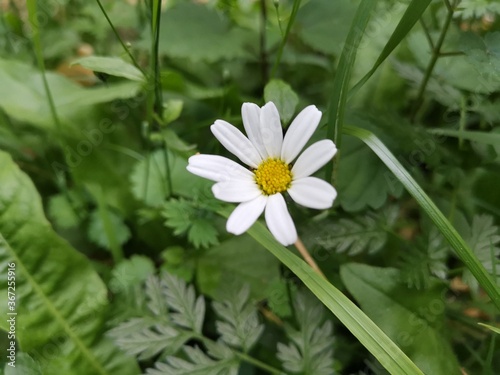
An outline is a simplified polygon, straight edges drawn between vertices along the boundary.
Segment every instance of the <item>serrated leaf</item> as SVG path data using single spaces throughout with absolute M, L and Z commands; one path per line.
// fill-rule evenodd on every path
M 187 286 L 184 281 L 174 276 L 164 273 L 161 278 L 161 283 L 163 287 L 163 292 L 168 304 L 170 308 L 175 311 L 171 313 L 171 318 L 173 322 L 182 327 L 190 329 L 196 333 L 201 334 L 205 312 L 205 302 L 202 296 L 196 297 L 196 296 L 193 286 Z
M 198 218 L 193 221 L 191 226 L 188 232 L 188 240 L 197 248 L 203 247 L 206 248 L 216 245 L 219 243 L 217 238 L 218 234 L 217 230 L 209 219 L 203 218 Z
M 495 267 L 497 280 L 500 280 L 500 263 L 497 258 L 500 254 L 500 228 L 494 224 L 493 217 L 488 215 L 476 215 L 473 218 L 466 241 L 478 258 L 488 272 L 492 273 Z M 463 279 L 474 291 L 478 291 L 479 285 L 477 281 L 470 272 L 469 270 L 464 270 Z
M 319 228 L 311 232 L 310 236 L 313 237 L 318 245 L 323 247 L 327 250 L 333 250 L 339 253 L 345 252 L 349 255 L 353 256 L 365 251 L 369 253 L 374 253 L 378 251 L 385 245 L 387 237 L 387 232 L 381 224 L 380 219 L 373 215 L 366 215 L 353 218 L 354 219 L 343 218 L 336 220 L 330 220 L 323 223 Z
M 167 357 L 166 362 L 157 362 L 154 369 L 148 369 L 145 375 L 238 375 L 238 361 L 230 351 L 224 351 L 218 350 L 217 353 L 223 353 L 225 357 L 212 359 L 197 347 L 184 346 L 184 351 L 188 360 L 177 357 Z
M 138 370 L 135 361 L 122 355 L 108 340 L 102 337 L 104 319 L 107 309 L 107 289 L 88 261 L 83 255 L 72 248 L 53 231 L 44 215 L 40 198 L 32 182 L 17 166 L 7 154 L 0 152 L 0 179 L 2 186 L 0 190 L 0 274 L 2 279 L 7 280 L 8 264 L 15 264 L 16 284 L 16 296 L 20 302 L 16 306 L 16 337 L 20 348 L 41 362 L 46 373 L 60 373 L 61 367 L 66 375 L 85 375 L 91 372 L 95 374 L 105 375 L 117 373 L 135 375 Z M 7 312 L 7 283 L 3 283 L 1 311 L 5 317 Z M 59 348 L 50 356 L 34 355 L 44 352 L 49 345 Z M 8 330 L 7 321 L 3 320 L 0 325 L 4 330 Z
M 88 229 L 88 235 L 90 240 L 100 246 L 111 250 L 111 242 L 107 232 L 103 216 L 101 210 L 96 210 L 90 214 L 90 221 Z M 113 211 L 105 208 L 107 216 L 109 220 L 110 228 L 112 231 L 117 244 L 121 245 L 128 241 L 131 235 L 130 231 L 123 221 L 123 218 Z
M 92 56 L 88 56 L 76 60 L 71 64 L 78 64 L 93 71 L 104 73 L 115 76 L 122 77 L 135 81 L 144 82 L 145 78 L 141 71 L 133 65 L 117 57 Z
M 332 334 L 332 323 L 328 320 L 325 321 L 323 307 L 313 298 L 302 293 L 298 293 L 295 298 L 294 302 L 295 312 L 299 329 L 297 330 L 290 326 L 286 326 L 286 333 L 290 340 L 288 346 L 279 342 L 277 357 L 283 362 L 283 366 L 288 372 L 321 375 L 330 375 L 334 373 L 333 368 L 333 346 L 334 342 Z
M 267 83 L 264 89 L 264 96 L 265 102 L 273 102 L 276 106 L 279 112 L 282 123 L 286 126 L 294 115 L 296 107 L 299 101 L 298 96 L 289 84 L 279 79 L 273 79 Z
M 441 279 L 446 278 L 448 268 L 446 264 L 449 252 L 449 246 L 437 229 L 433 226 L 430 231 L 424 237 L 417 239 L 415 247 L 403 252 L 402 256 L 403 262 L 401 269 L 402 278 L 406 281 L 409 287 L 414 287 L 418 289 L 428 289 L 431 285 L 431 275 L 435 276 Z
M 217 332 L 221 335 L 221 339 L 228 345 L 242 348 L 244 352 L 248 352 L 263 332 L 264 327 L 259 321 L 256 307 L 249 301 L 250 293 L 250 289 L 247 284 L 237 292 L 230 296 L 222 302 L 213 302 L 212 306 L 221 320 L 216 321 Z
M 128 288 L 142 284 L 148 277 L 154 274 L 155 270 L 153 261 L 149 257 L 138 255 L 134 255 L 129 259 L 124 260 L 117 264 L 112 271 L 112 278 L 110 281 L 110 288 L 115 292 L 120 291 L 124 291 Z

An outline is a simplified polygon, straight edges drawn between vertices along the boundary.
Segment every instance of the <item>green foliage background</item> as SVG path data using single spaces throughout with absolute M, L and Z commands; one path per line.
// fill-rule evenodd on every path
M 495 0 L 338 0 L 192 0 L 10 1 L 0 3 L 0 315 L 9 317 L 8 264 L 16 264 L 16 367 L 9 366 L 7 355 L 0 357 L 0 371 L 6 374 L 132 374 L 313 374 L 495 374 L 500 365 L 497 341 L 500 301 L 500 7 Z M 299 259 L 297 249 L 280 247 L 259 221 L 245 235 L 234 237 L 225 231 L 225 220 L 232 207 L 213 198 L 210 182 L 186 172 L 187 158 L 197 152 L 230 156 L 217 142 L 208 128 L 218 118 L 242 128 L 240 111 L 243 101 L 262 105 L 269 100 L 278 105 L 284 130 L 303 107 L 314 103 L 324 114 L 318 130 L 310 142 L 329 137 L 340 147 L 336 158 L 316 174 L 334 184 L 339 195 L 332 209 L 319 212 L 288 203 L 301 238 L 326 276 L 324 280 Z M 4 355 L 10 345 L 8 319 L 1 318 L 0 346 Z

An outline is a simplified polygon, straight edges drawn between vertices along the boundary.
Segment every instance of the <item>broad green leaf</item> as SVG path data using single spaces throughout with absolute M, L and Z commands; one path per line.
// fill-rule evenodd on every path
M 247 57 L 248 53 L 244 47 L 249 35 L 242 29 L 230 27 L 230 23 L 226 16 L 202 4 L 197 4 L 190 2 L 181 2 L 165 12 L 161 19 L 159 52 L 175 58 L 186 58 L 196 61 L 214 62 L 223 59 L 230 59 Z M 150 46 L 150 38 L 146 37 L 145 42 Z
M 251 290 L 251 295 L 255 298 L 266 298 L 265 292 L 269 282 L 279 277 L 279 265 L 277 261 L 267 253 L 262 251 L 258 251 L 258 246 L 247 236 L 241 236 L 232 238 L 211 249 L 204 251 L 202 255 L 198 258 L 196 279 L 198 288 L 202 293 L 222 300 L 227 287 L 231 288 L 231 284 L 237 283 L 250 285 Z
M 500 289 L 461 236 L 438 208 L 406 170 L 380 140 L 372 133 L 364 129 L 350 126 L 343 129 L 345 133 L 357 137 L 367 144 L 387 166 L 397 180 L 400 181 L 421 207 L 427 214 L 448 241 L 459 257 L 474 276 L 490 297 L 496 306 L 500 309 Z
M 29 65 L 15 60 L 8 60 L 0 59 L 0 98 L 0 108 L 4 110 L 6 114 L 17 120 L 26 122 L 47 129 L 54 129 L 55 126 L 43 85 L 41 74 Z M 139 82 L 126 82 L 92 88 L 83 88 L 63 76 L 53 73 L 47 73 L 47 79 L 58 115 L 63 123 L 72 123 L 78 114 L 89 106 L 107 102 L 117 99 L 123 99 L 133 97 L 139 92 L 140 86 Z
M 284 126 L 288 125 L 295 112 L 296 107 L 299 101 L 298 97 L 289 84 L 279 79 L 273 79 L 264 87 L 264 96 L 265 102 L 272 101 L 276 106 L 280 114 L 281 120 Z
M 0 152 L 0 179 L 2 186 L 0 190 L 0 277 L 6 281 L 9 267 L 14 265 L 16 281 L 16 334 L 20 349 L 33 356 L 47 374 L 63 373 L 69 375 L 86 375 L 90 372 L 101 375 L 122 374 L 137 375 L 138 369 L 133 359 L 123 357 L 110 341 L 102 338 L 103 325 L 107 307 L 107 289 L 86 258 L 71 247 L 53 231 L 44 215 L 40 198 L 32 182 L 17 166 L 7 154 Z M 7 284 L 3 283 L 2 290 L 1 312 L 5 317 L 8 310 L 7 299 Z M 0 325 L 5 331 L 9 328 L 6 319 Z M 50 346 L 52 356 L 43 356 Z
M 88 230 L 89 239 L 96 244 L 107 249 L 112 249 L 110 235 L 114 236 L 113 240 L 119 245 L 123 245 L 130 238 L 131 234 L 129 229 L 125 224 L 122 217 L 115 212 L 104 207 L 102 213 L 101 210 L 96 210 L 90 214 L 90 220 Z M 107 232 L 112 232 L 111 235 Z
M 378 159 L 372 157 L 369 149 L 360 141 L 351 137 L 346 137 L 343 141 L 341 152 L 342 156 L 338 165 L 338 174 L 336 185 L 339 193 L 338 199 L 343 209 L 347 211 L 359 211 L 368 208 L 378 209 L 384 205 L 390 195 L 395 196 L 400 196 L 403 190 L 401 184 L 393 184 L 387 177 L 387 172 L 383 163 Z
M 348 90 L 352 69 L 354 65 L 358 48 L 372 12 L 377 2 L 373 0 L 362 0 L 355 14 L 343 47 L 333 82 L 328 105 L 328 118 L 327 137 L 335 142 L 338 148 L 341 148 L 342 129 L 344 120 Z M 326 181 L 332 181 L 333 163 L 328 163 L 326 167 Z
M 304 42 L 313 48 L 321 52 L 338 55 L 347 35 L 347 31 L 345 25 L 353 18 L 355 11 L 355 7 L 353 3 L 347 0 L 334 1 L 328 0 L 316 0 L 313 2 L 305 2 L 298 12 L 294 28 L 299 30 L 298 35 Z
M 355 298 L 369 317 L 397 344 L 398 344 L 423 372 L 427 374 L 443 374 L 456 375 L 461 374 L 457 360 L 448 341 L 444 335 L 445 331 L 444 314 L 446 301 L 443 301 L 444 284 L 440 282 L 434 282 L 431 287 L 424 292 L 410 289 L 401 283 L 401 273 L 398 269 L 372 267 L 367 265 L 351 263 L 341 266 L 340 272 L 342 279 L 348 290 Z
M 30 356 L 26 353 L 22 352 L 17 352 L 15 358 L 15 362 L 8 362 L 5 366 L 3 375 L 43 375 L 42 370 L 39 364 Z
M 141 71 L 133 65 L 117 57 L 89 56 L 75 60 L 72 64 L 78 64 L 93 71 L 104 73 L 115 76 L 126 78 L 133 81 L 145 82 L 145 78 Z
M 262 223 L 258 222 L 249 229 L 248 233 L 296 275 L 311 291 L 347 328 L 392 375 L 424 375 L 407 356 L 388 338 L 386 334 L 340 291 L 322 277 L 314 272 L 307 264 L 277 242 L 271 234 Z M 229 210 L 219 212 L 222 216 L 229 217 Z M 259 252 L 253 251 L 254 256 Z
M 372 68 L 366 74 L 363 78 L 359 80 L 349 92 L 349 96 L 353 95 L 375 72 L 378 68 L 407 35 L 428 7 L 432 0 L 413 0 L 408 6 L 404 14 L 400 20 L 393 33 L 384 47 L 380 55 L 375 62 Z

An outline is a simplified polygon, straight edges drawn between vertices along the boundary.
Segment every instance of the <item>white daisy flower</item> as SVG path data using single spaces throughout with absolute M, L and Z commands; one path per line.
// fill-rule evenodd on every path
M 240 203 L 231 214 L 226 225 L 227 231 L 236 235 L 240 235 L 250 228 L 264 210 L 267 226 L 276 239 L 285 246 L 295 243 L 298 237 L 293 221 L 287 209 L 283 193 L 287 192 L 294 201 L 303 206 L 316 209 L 326 209 L 331 207 L 337 194 L 336 190 L 328 183 L 318 178 L 309 176 L 327 163 L 335 154 L 337 150 L 335 144 L 330 140 L 321 140 L 311 145 L 297 158 L 302 149 L 317 128 L 322 114 L 314 105 L 308 106 L 298 114 L 290 126 L 284 138 L 278 111 L 274 103 L 269 102 L 261 108 L 254 103 L 244 103 L 242 107 L 243 124 L 248 138 L 234 126 L 223 120 L 216 120 L 211 127 L 211 131 L 224 147 L 252 169 L 250 170 L 225 157 L 214 155 L 195 155 L 189 158 L 188 171 L 199 176 L 215 181 L 212 190 L 215 197 L 225 202 Z

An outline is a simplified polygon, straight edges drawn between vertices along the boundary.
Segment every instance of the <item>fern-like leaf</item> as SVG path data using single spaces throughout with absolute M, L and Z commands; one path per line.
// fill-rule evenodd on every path
M 286 326 L 286 333 L 290 340 L 288 345 L 281 343 L 278 344 L 278 352 L 277 357 L 282 361 L 284 369 L 292 373 L 299 373 L 319 375 L 331 375 L 334 373 L 333 368 L 333 350 L 332 323 L 328 320 L 325 321 L 323 308 L 318 302 L 304 294 L 299 293 L 296 297 L 294 305 L 299 329 L 297 330 L 290 326 Z
M 340 253 L 346 252 L 350 255 L 355 255 L 365 251 L 372 253 L 376 252 L 383 247 L 386 241 L 387 234 L 385 230 L 379 223 L 378 218 L 373 215 L 367 215 L 351 219 L 345 218 L 325 224 L 320 231 L 315 233 L 315 239 L 317 244 L 328 250 L 334 250 Z
M 205 314 L 205 302 L 203 296 L 196 297 L 196 296 L 193 286 L 187 286 L 184 281 L 176 277 L 166 273 L 163 273 L 161 280 L 163 293 L 169 306 L 174 312 L 171 313 L 171 318 L 175 324 L 193 331 L 198 334 L 201 334 L 204 316 Z
M 493 217 L 488 215 L 478 215 L 473 217 L 472 223 L 470 227 L 469 234 L 466 238 L 467 242 L 487 271 L 493 274 L 495 270 L 496 272 L 497 279 L 500 279 L 500 263 L 498 259 L 500 252 L 500 228 L 494 224 Z M 463 276 L 464 282 L 468 284 L 474 291 L 478 290 L 479 286 L 477 281 L 469 270 L 465 270 Z
M 431 276 L 435 276 L 441 279 L 445 279 L 447 274 L 448 269 L 446 263 L 449 252 L 449 246 L 445 241 L 443 237 L 435 227 L 431 227 L 430 232 L 416 241 L 416 246 L 402 253 L 401 277 L 406 281 L 409 287 L 414 287 L 418 289 L 427 289 L 430 285 Z
M 213 302 L 212 306 L 221 320 L 216 322 L 216 327 L 218 332 L 221 336 L 222 340 L 229 345 L 242 348 L 244 352 L 248 352 L 255 343 L 263 331 L 264 327 L 259 321 L 257 311 L 254 305 L 249 302 L 250 289 L 247 284 L 237 294 L 222 302 Z
M 238 372 L 239 362 L 230 349 L 219 343 L 210 345 L 209 351 L 212 357 L 209 356 L 197 347 L 184 346 L 183 350 L 188 360 L 177 357 L 167 357 L 166 362 L 157 362 L 154 369 L 148 369 L 145 375 L 237 375 Z

